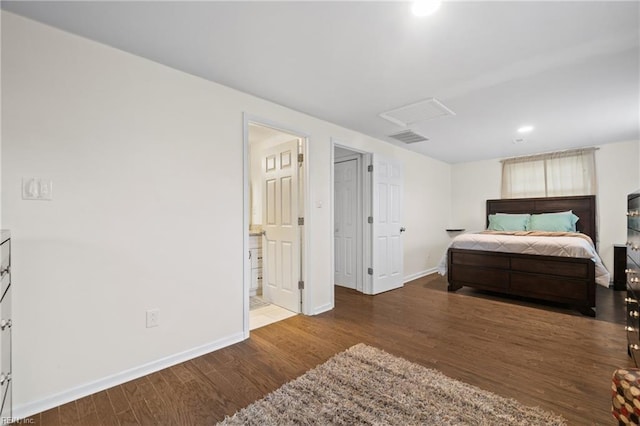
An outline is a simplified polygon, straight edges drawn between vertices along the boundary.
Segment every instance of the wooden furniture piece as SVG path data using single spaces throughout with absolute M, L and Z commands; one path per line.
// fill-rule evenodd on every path
M 464 286 L 497 292 L 572 305 L 585 315 L 595 317 L 595 264 L 591 259 L 535 255 L 450 248 L 448 252 L 448 291 L 455 291 Z M 596 244 L 596 217 L 595 196 L 571 196 L 560 197 L 487 200 L 486 207 L 487 223 L 489 214 L 502 213 L 528 213 L 533 214 L 557 212 L 572 210 L 580 219 L 576 225 L 578 231 L 588 235 Z
M 256 233 L 254 234 L 250 234 L 249 241 L 251 269 L 251 276 L 250 295 L 254 296 L 262 293 L 262 283 L 263 279 L 262 268 L 262 233 Z
M 627 227 L 626 270 L 626 280 L 627 296 L 625 300 L 627 308 L 627 323 L 626 327 L 627 335 L 628 353 L 632 358 L 637 367 L 640 362 L 640 308 L 639 304 L 640 296 L 640 208 L 640 191 L 628 195 Z
M 613 263 L 613 286 L 614 290 L 618 291 L 622 291 L 626 290 L 626 280 L 627 258 L 627 246 L 622 244 L 614 244 L 614 249 L 613 254 L 614 258 Z
M 11 257 L 10 232 L 3 229 L 0 233 L 0 277 L 1 282 L 0 293 L 0 392 L 1 401 L 0 419 L 10 419 L 12 416 L 12 377 L 11 354 L 11 329 L 12 325 L 11 314 Z

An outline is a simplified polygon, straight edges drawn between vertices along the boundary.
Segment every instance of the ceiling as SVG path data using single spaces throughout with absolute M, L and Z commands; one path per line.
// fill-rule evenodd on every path
M 122 1 L 108 2 L 2 1 L 4 9 L 242 91 L 438 159 L 452 163 L 513 156 L 640 139 L 640 54 L 640 1 L 463 2 L 447 0 L 432 17 L 416 18 L 410 14 L 408 2 L 313 2 L 215 2 Z M 380 117 L 381 113 L 434 97 L 456 114 L 410 124 L 410 129 L 430 140 L 405 146 L 387 136 L 407 129 Z M 536 128 L 525 136 L 517 133 L 518 127 L 529 124 Z M 524 138 L 524 143 L 513 143 L 515 138 Z

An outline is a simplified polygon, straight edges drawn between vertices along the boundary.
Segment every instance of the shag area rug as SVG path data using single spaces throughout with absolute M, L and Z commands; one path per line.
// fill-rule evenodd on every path
M 330 424 L 351 425 L 367 424 L 382 425 L 566 425 L 563 418 L 537 408 L 525 406 L 514 400 L 505 398 L 450 378 L 439 372 L 391 355 L 381 350 L 362 344 L 358 344 L 339 354 L 263 398 L 222 421 L 220 425 L 326 425 Z

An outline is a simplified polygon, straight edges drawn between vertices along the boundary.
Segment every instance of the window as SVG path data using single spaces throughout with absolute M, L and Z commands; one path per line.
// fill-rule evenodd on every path
M 588 148 L 554 153 L 507 159 L 502 161 L 502 198 L 514 198 L 583 195 L 594 195 L 596 191 L 595 148 Z

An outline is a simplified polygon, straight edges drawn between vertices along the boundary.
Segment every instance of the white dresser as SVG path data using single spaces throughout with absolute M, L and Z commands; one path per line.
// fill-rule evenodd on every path
M 0 375 L 1 403 L 0 422 L 12 417 L 12 383 L 11 350 L 11 335 L 12 331 L 11 308 L 11 247 L 10 232 L 6 230 L 0 230 L 1 240 L 0 251 L 1 255 L 0 272 L 1 277 L 0 300 Z
M 249 245 L 251 268 L 251 280 L 250 295 L 253 296 L 262 294 L 262 277 L 263 279 L 262 270 L 262 234 L 251 233 L 249 237 Z

